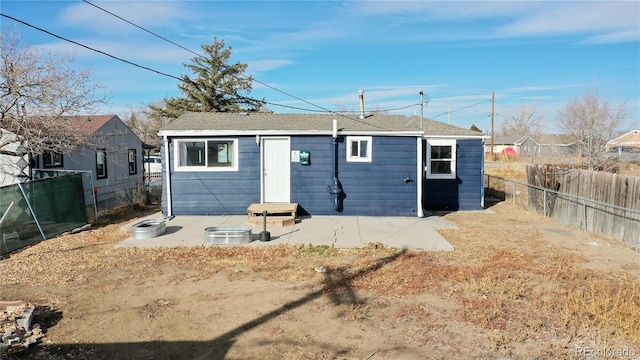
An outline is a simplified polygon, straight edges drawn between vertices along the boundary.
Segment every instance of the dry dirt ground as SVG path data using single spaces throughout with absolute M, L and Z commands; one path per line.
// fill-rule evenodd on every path
M 640 253 L 608 239 L 588 234 L 504 202 L 492 206 L 493 213 L 458 212 L 442 215 L 460 228 L 441 232 L 457 249 L 452 252 L 405 251 L 372 244 L 362 249 L 338 250 L 317 246 L 284 247 L 212 247 L 157 249 L 113 248 L 116 243 L 130 236 L 120 230 L 121 224 L 94 226 L 91 230 L 47 240 L 0 260 L 0 300 L 24 300 L 37 305 L 36 319 L 47 335 L 35 348 L 3 357 L 10 359 L 517 359 L 640 359 Z M 319 265 L 328 269 L 325 273 L 314 271 Z

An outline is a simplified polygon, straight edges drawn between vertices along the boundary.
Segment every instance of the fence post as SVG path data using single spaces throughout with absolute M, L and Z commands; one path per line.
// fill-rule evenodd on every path
M 47 240 L 47 238 L 36 215 L 23 187 L 23 183 L 18 183 L 18 185 L 21 191 L 27 205 L 36 224 L 43 239 L 43 240 Z
M 516 204 L 516 184 L 513 180 L 512 182 L 512 194 L 513 204 Z
M 586 231 L 587 231 L 587 210 L 586 201 L 587 200 L 583 199 L 583 230 Z
M 547 215 L 547 189 L 544 189 L 543 192 L 543 217 L 546 217 Z

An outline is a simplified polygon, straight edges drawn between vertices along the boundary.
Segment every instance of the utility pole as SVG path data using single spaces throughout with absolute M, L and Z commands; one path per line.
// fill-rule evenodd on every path
M 491 112 L 491 157 L 492 161 L 495 161 L 494 144 L 494 119 L 495 99 L 495 91 L 492 91 Z
M 422 132 L 423 128 L 423 117 L 424 99 L 424 95 L 423 91 L 420 91 L 419 94 L 421 98 L 420 101 L 420 129 Z

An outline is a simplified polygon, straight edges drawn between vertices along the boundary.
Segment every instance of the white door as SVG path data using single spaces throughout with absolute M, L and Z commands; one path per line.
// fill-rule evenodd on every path
M 264 202 L 277 202 L 290 203 L 290 143 L 289 138 L 262 138 L 262 174 Z

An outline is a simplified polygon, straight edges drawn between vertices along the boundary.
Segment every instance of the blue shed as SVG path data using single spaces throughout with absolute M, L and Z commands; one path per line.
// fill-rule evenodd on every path
M 317 215 L 423 216 L 425 210 L 474 210 L 483 208 L 483 150 L 485 134 L 418 117 L 374 114 L 363 117 L 316 114 L 231 113 L 202 113 L 188 112 L 161 129 L 163 165 L 163 186 L 162 207 L 165 215 L 197 214 L 202 215 L 246 214 L 250 204 L 298 204 L 298 213 Z

